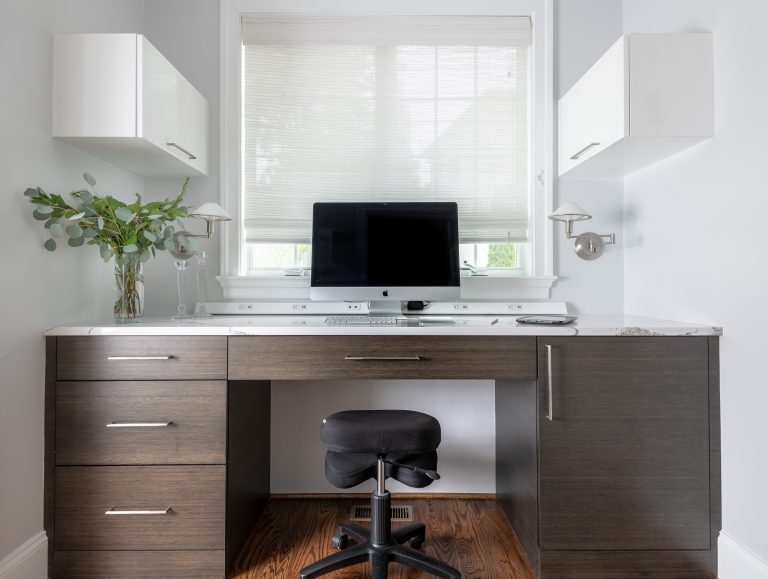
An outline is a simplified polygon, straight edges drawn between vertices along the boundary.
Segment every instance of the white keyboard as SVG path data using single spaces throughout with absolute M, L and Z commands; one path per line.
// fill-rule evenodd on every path
M 327 326 L 373 326 L 377 327 L 384 326 L 392 326 L 397 325 L 397 317 L 388 315 L 334 315 L 325 317 L 324 324 Z

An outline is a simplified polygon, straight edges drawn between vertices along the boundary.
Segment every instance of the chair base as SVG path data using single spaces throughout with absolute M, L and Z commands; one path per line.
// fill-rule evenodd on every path
M 384 529 L 374 530 L 374 535 L 378 534 L 381 540 L 377 542 L 371 541 L 371 531 L 364 527 L 349 523 L 340 524 L 341 532 L 356 540 L 357 544 L 351 546 L 346 549 L 330 555 L 302 569 L 299 576 L 303 579 L 309 579 L 321 576 L 336 570 L 367 561 L 371 564 L 372 579 L 386 579 L 388 575 L 388 566 L 390 562 L 399 563 L 409 567 L 422 570 L 445 579 L 460 579 L 461 575 L 458 571 L 441 561 L 402 544 L 414 539 L 423 544 L 425 537 L 425 524 L 416 523 L 389 532 L 388 525 Z M 372 503 L 379 503 L 384 497 L 374 491 L 372 495 Z M 372 527 L 376 528 L 376 514 L 372 518 Z M 389 495 L 387 491 L 385 501 L 388 510 Z

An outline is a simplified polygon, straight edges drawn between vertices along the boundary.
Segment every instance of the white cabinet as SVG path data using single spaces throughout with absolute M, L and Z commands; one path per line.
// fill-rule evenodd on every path
M 713 78 L 712 38 L 710 33 L 643 34 L 623 35 L 558 102 L 558 171 L 560 176 L 593 177 L 621 177 L 684 149 L 713 135 Z
M 206 100 L 144 36 L 137 34 L 58 34 L 54 39 L 53 80 L 53 136 L 65 140 L 86 151 L 140 175 L 162 176 L 206 175 L 208 171 L 208 105 Z

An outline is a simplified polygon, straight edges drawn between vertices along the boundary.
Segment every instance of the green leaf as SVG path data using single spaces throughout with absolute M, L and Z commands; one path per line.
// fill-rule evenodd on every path
M 84 180 L 92 187 L 94 187 L 96 183 L 96 182 L 93 176 L 86 172 L 83 175 Z
M 97 221 L 98 229 L 101 230 L 104 228 L 104 221 L 103 217 L 99 216 Z
M 127 222 L 133 218 L 134 214 L 131 210 L 126 207 L 118 207 L 115 211 L 116 217 L 122 221 Z
M 85 241 L 83 237 L 79 237 L 75 238 L 70 238 L 68 241 L 68 245 L 72 247 L 78 247 L 83 245 Z
M 87 205 L 89 205 L 93 203 L 93 197 L 91 193 L 85 190 L 81 191 L 80 191 L 78 196 L 83 203 Z
M 148 219 L 153 220 L 158 220 L 162 218 L 164 216 L 160 214 L 154 214 L 148 216 Z
M 156 242 L 158 238 L 155 234 L 149 231 L 143 231 L 143 234 L 144 238 L 151 242 Z
M 83 230 L 83 237 L 87 239 L 89 239 L 97 237 L 98 233 L 96 230 L 88 228 Z
M 97 213 L 93 207 L 89 206 L 84 206 L 84 211 L 85 217 L 92 217 L 97 215 Z
M 86 215 L 85 214 L 84 212 L 79 212 L 81 213 L 76 214 L 69 218 L 71 220 L 77 220 L 82 218 Z
M 25 196 L 29 197 L 33 197 L 38 196 L 39 192 L 37 188 L 27 188 L 24 193 Z
M 62 237 L 65 235 L 63 227 L 58 223 L 53 223 L 50 227 L 50 232 L 53 237 Z
M 134 253 L 138 251 L 138 247 L 134 244 L 130 244 L 123 246 L 123 249 L 124 253 Z
M 51 227 L 54 224 L 59 222 L 59 218 L 55 217 L 51 217 L 44 223 L 44 227 L 47 229 Z
M 41 205 L 36 209 L 40 214 L 45 215 L 47 215 L 53 212 L 54 208 L 46 205 Z
M 77 239 L 83 237 L 83 230 L 80 226 L 76 224 L 72 224 L 66 228 L 66 232 L 69 237 L 73 239 Z
M 141 263 L 145 263 L 149 260 L 151 256 L 149 252 L 150 251 L 145 251 L 140 254 L 139 259 Z
M 106 262 L 107 262 L 112 258 L 113 254 L 111 250 L 106 244 L 102 244 L 100 248 L 100 252 L 102 259 Z
M 57 245 L 54 239 L 50 238 L 44 243 L 44 247 L 49 251 L 55 251 Z
M 39 212 L 39 208 L 36 208 L 33 212 L 32 214 L 34 218 L 35 219 L 39 221 L 44 221 L 48 219 L 49 218 L 49 214 L 45 213 L 41 213 Z
M 174 242 L 172 238 L 168 238 L 164 240 L 163 247 L 166 250 L 171 251 L 173 250 L 175 246 Z

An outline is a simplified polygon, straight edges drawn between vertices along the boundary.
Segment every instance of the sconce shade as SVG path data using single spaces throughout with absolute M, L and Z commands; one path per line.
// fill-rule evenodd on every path
M 207 221 L 228 221 L 232 219 L 220 205 L 216 203 L 205 203 L 187 214 L 191 217 L 195 217 L 203 219 Z
M 571 202 L 567 202 L 558 207 L 553 213 L 549 215 L 550 219 L 558 221 L 577 221 L 591 219 L 592 216 L 585 211 L 582 207 L 575 203 Z

